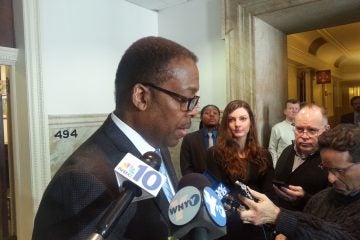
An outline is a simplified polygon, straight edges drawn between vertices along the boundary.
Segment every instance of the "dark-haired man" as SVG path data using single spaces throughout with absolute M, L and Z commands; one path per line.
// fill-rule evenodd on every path
M 128 152 L 139 158 L 146 152 L 160 149 L 164 166 L 167 171 L 169 191 L 161 190 L 157 197 L 131 203 L 106 239 L 167 239 L 170 234 L 167 212 L 171 196 L 176 188 L 177 180 L 167 147 L 176 145 L 190 127 L 191 119 L 196 113 L 196 107 L 199 97 L 195 95 L 199 88 L 199 76 L 196 64 L 197 58 L 192 52 L 175 42 L 159 37 L 146 37 L 135 42 L 126 50 L 118 66 L 115 82 L 116 109 L 96 132 L 66 160 L 49 184 L 44 194 L 35 219 L 33 235 L 33 240 L 44 240 L 85 239 L 96 230 L 96 225 L 113 200 L 119 196 L 119 189 L 113 169 Z
M 332 187 L 325 189 L 313 196 L 307 204 L 303 213 L 286 210 L 278 207 L 271 202 L 266 196 L 255 191 L 250 191 L 258 202 L 243 198 L 242 199 L 249 209 L 244 211 L 238 211 L 243 220 L 256 225 L 268 223 L 275 224 L 276 231 L 285 235 L 288 239 L 295 240 L 325 239 L 330 240 L 351 240 L 360 239 L 360 214 L 360 128 L 350 124 L 342 124 L 329 131 L 323 133 L 319 138 L 319 145 L 322 162 L 319 167 L 328 171 L 328 179 Z
M 206 169 L 206 153 L 208 148 L 213 146 L 216 142 L 217 136 L 217 129 L 219 124 L 220 116 L 220 111 L 218 107 L 214 105 L 207 105 L 203 107 L 200 113 L 201 124 L 201 128 L 197 131 L 187 134 L 184 138 L 181 145 L 180 158 L 180 167 L 182 175 L 185 175 L 189 173 L 203 173 Z
M 355 96 L 351 98 L 350 102 L 352 107 L 354 111 L 350 113 L 345 114 L 341 116 L 341 123 L 349 123 L 357 125 L 360 127 L 360 96 Z

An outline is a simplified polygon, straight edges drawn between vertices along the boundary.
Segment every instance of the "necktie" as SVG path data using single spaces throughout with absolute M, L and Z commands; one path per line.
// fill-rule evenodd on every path
M 163 160 L 162 162 L 159 170 L 165 177 L 166 175 L 166 181 L 162 188 L 167 199 L 170 202 L 172 198 L 173 197 L 175 192 L 172 186 L 170 181 L 169 176 L 166 169 Z M 155 151 L 160 157 L 162 160 L 161 152 L 160 154 L 160 149 L 156 149 L 156 151 Z
M 215 144 L 214 143 L 212 135 L 212 132 L 208 132 L 209 140 L 209 147 L 211 147 Z

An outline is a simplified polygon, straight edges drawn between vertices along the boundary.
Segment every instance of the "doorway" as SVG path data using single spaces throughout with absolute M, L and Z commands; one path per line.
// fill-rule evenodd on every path
M 11 133 L 10 98 L 10 72 L 11 66 L 7 65 L 0 65 L 0 115 L 2 119 L 0 122 L 0 240 L 16 239 L 15 222 L 15 216 L 13 182 L 13 169 L 11 149 L 12 149 L 11 138 Z
M 325 107 L 330 125 L 334 126 L 338 124 L 342 115 L 353 111 L 350 102 L 351 98 L 360 94 L 360 73 L 359 69 L 360 63 L 359 39 L 360 29 L 360 22 L 356 22 L 348 24 L 341 25 L 292 34 L 287 36 L 288 50 L 288 57 L 290 64 L 288 64 L 288 83 L 289 89 L 288 94 L 290 98 L 299 98 L 302 102 L 313 103 Z M 327 81 L 322 81 L 321 76 L 325 76 Z

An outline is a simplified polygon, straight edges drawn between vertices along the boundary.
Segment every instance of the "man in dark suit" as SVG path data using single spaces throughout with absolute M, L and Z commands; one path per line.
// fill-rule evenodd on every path
M 219 123 L 220 115 L 220 111 L 218 107 L 214 105 L 207 105 L 201 109 L 200 116 L 201 121 L 200 124 L 200 130 L 187 134 L 184 138 L 181 145 L 180 158 L 180 167 L 182 175 L 185 175 L 189 173 L 203 173 L 206 168 L 206 153 L 207 149 L 216 143 L 217 133 L 217 127 Z
M 199 97 L 195 95 L 199 87 L 199 78 L 195 55 L 187 49 L 176 43 L 160 37 L 148 37 L 138 40 L 127 49 L 120 62 L 117 70 L 115 82 L 116 108 L 97 131 L 68 158 L 50 182 L 43 196 L 35 219 L 33 235 L 33 240 L 50 240 L 87 239 L 90 234 L 95 232 L 98 221 L 109 207 L 112 201 L 122 193 L 118 186 L 114 172 L 114 168 L 128 152 L 139 158 L 146 152 L 161 149 L 161 154 L 173 192 L 176 188 L 177 180 L 167 147 L 176 145 L 190 127 L 191 119 L 196 113 L 196 107 Z M 107 239 L 166 239 L 171 235 L 167 212 L 170 200 L 162 189 L 156 197 L 131 203 L 114 227 Z
M 341 123 L 349 123 L 354 124 L 360 126 L 360 96 L 355 96 L 351 98 L 350 103 L 354 110 L 355 111 L 341 116 Z

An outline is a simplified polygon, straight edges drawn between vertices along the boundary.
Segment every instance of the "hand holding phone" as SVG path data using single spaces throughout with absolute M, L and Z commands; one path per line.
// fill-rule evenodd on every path
M 237 212 L 238 209 L 243 210 L 247 209 L 246 208 L 246 206 L 241 203 L 231 195 L 229 194 L 228 194 L 224 196 L 222 200 L 221 200 L 225 209 L 226 214 L 229 215 L 230 215 Z
M 227 215 L 230 215 L 237 212 L 237 210 L 244 210 L 249 208 L 242 203 L 236 198 L 229 194 L 226 194 L 221 200 L 225 209 Z M 250 193 L 246 185 L 238 181 L 236 181 L 235 184 L 236 185 L 240 187 L 240 193 L 241 195 L 250 199 L 254 200 L 254 199 Z
M 282 187 L 288 188 L 288 184 L 287 184 L 283 181 L 278 180 L 274 180 L 271 182 L 279 188 Z
M 240 187 L 240 194 L 245 197 L 250 198 L 248 199 L 254 200 L 254 199 L 249 190 L 248 189 L 248 188 L 244 183 L 237 181 L 236 180 L 235 184 Z

